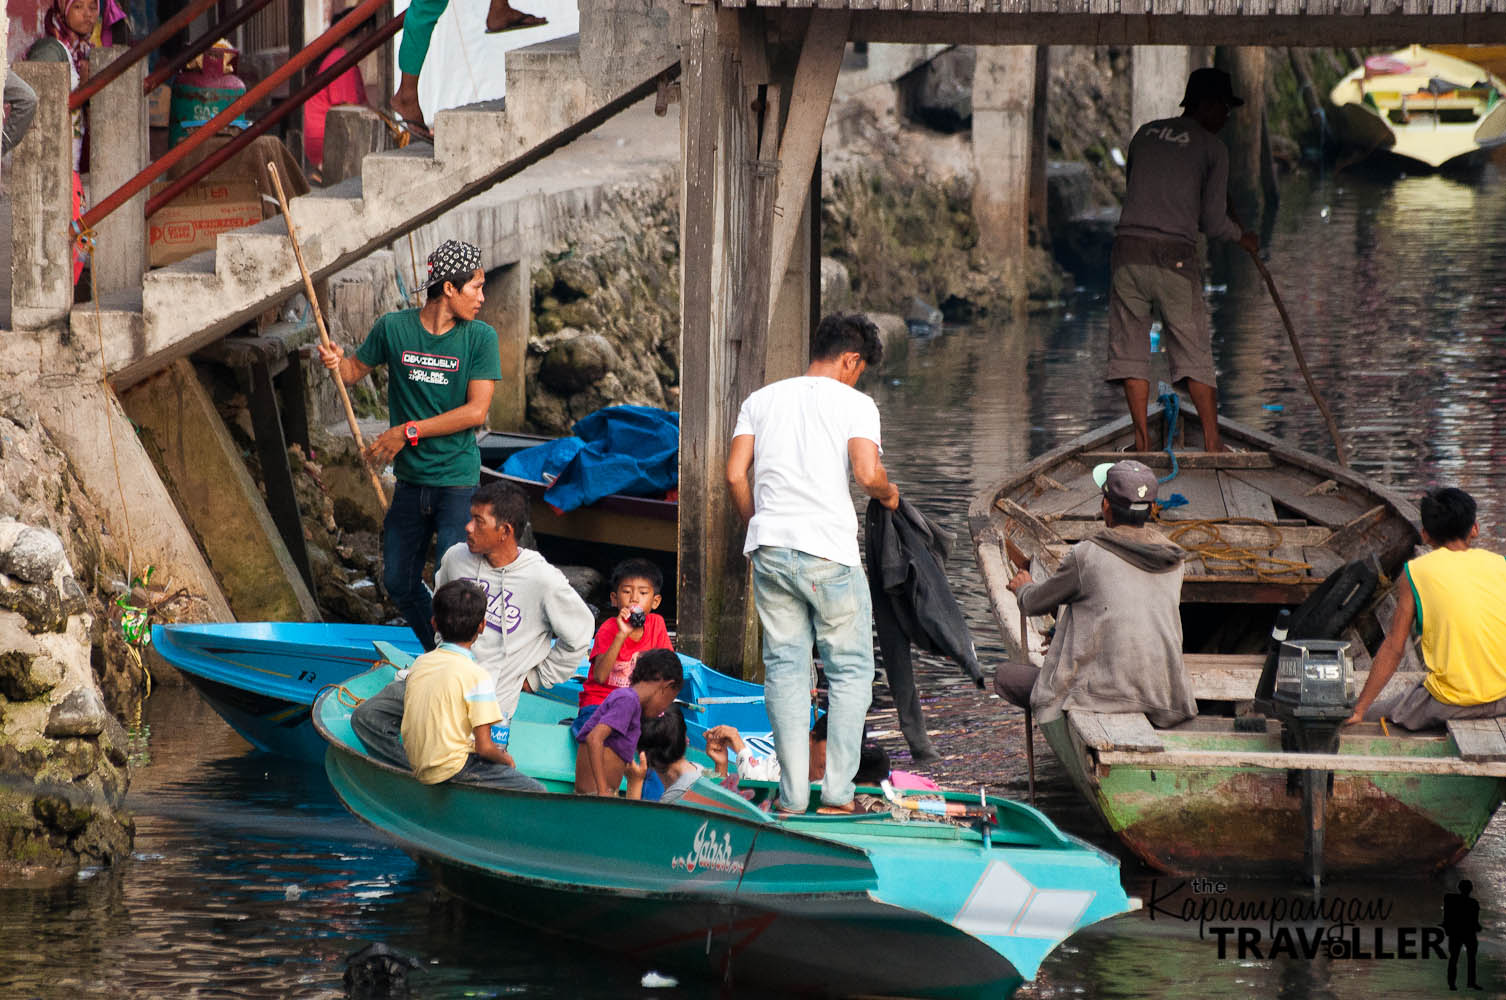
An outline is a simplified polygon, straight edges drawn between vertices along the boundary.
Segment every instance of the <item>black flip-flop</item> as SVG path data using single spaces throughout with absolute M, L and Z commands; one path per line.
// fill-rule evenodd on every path
M 549 24 L 548 19 L 530 14 L 521 14 L 517 20 L 501 28 L 493 29 L 487 28 L 485 34 L 491 34 L 503 33 L 526 28 L 543 26 Z
M 434 138 L 432 130 L 422 123 L 406 119 L 390 108 L 376 111 L 393 133 L 403 132 L 413 139 L 433 144 Z

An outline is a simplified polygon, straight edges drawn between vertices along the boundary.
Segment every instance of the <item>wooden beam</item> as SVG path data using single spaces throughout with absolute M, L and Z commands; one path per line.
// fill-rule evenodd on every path
M 773 213 L 773 234 L 769 283 L 770 315 L 776 311 L 780 289 L 791 258 L 811 180 L 821 149 L 821 142 L 847 40 L 852 14 L 846 10 L 816 10 L 811 13 L 795 75 L 790 111 L 779 145 L 779 169 Z
M 1453 757 L 1394 756 L 1273 752 L 1255 750 L 1221 751 L 1169 750 L 1158 752 L 1137 752 L 1107 750 L 1095 752 L 1100 765 L 1128 765 L 1159 770 L 1181 768 L 1207 769 L 1212 768 L 1257 768 L 1271 770 L 1312 770 L 1367 774 L 1425 774 L 1506 778 L 1506 761 L 1476 762 Z
M 1341 40 L 1344 45 L 1397 47 L 1413 43 L 1506 43 L 1506 11 L 1414 15 L 1266 14 L 1261 15 L 1076 13 L 1047 12 L 982 14 L 925 12 L 918 3 L 913 11 L 854 10 L 849 38 L 854 41 L 929 44 L 1003 45 L 1018 44 L 1097 45 L 1226 45 L 1311 46 L 1315 39 Z M 780 18 L 800 12 L 779 10 Z
M 1177 452 L 1178 469 L 1267 469 L 1275 466 L 1271 455 L 1265 452 Z M 1145 452 L 1090 451 L 1081 453 L 1080 461 L 1090 467 L 1105 462 L 1116 462 L 1124 460 L 1135 460 L 1153 469 L 1170 469 L 1171 458 L 1165 451 Z
M 722 329 L 714 313 L 717 303 L 716 246 L 719 238 L 717 156 L 722 76 L 715 7 L 697 6 L 690 9 L 688 34 L 682 52 L 682 116 L 681 339 L 682 377 L 677 591 L 678 647 L 687 654 L 705 659 L 710 615 L 708 581 L 718 579 L 719 567 L 712 563 L 708 534 L 712 493 L 721 487 L 714 477 L 724 432 L 711 421 L 721 368 L 718 356 Z

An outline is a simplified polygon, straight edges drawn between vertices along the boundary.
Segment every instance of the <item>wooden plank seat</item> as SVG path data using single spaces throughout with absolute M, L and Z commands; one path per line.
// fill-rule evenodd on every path
M 1098 751 L 1117 750 L 1132 752 L 1164 751 L 1165 745 L 1143 713 L 1100 713 L 1083 710 L 1069 710 L 1067 714 L 1070 724 L 1088 746 Z
M 1456 719 L 1447 721 L 1447 731 L 1457 747 L 1460 757 L 1467 761 L 1506 761 L 1506 735 L 1500 727 L 1500 720 L 1494 719 L 1465 720 Z

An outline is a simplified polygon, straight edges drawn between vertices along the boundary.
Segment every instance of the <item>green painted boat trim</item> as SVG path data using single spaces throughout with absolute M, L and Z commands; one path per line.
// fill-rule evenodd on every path
M 1092 752 L 1071 735 L 1066 717 L 1042 725 L 1048 741 L 1076 784 L 1115 835 L 1151 866 L 1175 874 L 1287 875 L 1302 871 L 1301 797 L 1288 789 L 1288 769 L 1230 765 L 1168 766 L 1164 763 L 1098 765 Z M 1506 779 L 1491 777 L 1405 773 L 1357 773 L 1337 771 L 1327 810 L 1326 867 L 1334 873 L 1430 873 L 1455 863 L 1475 845 L 1506 793 Z M 1346 753 L 1425 758 L 1452 758 L 1458 752 L 1450 739 L 1403 737 L 1346 738 L 1342 747 Z M 1168 749 L 1218 751 L 1280 750 L 1278 736 L 1163 730 L 1157 732 Z

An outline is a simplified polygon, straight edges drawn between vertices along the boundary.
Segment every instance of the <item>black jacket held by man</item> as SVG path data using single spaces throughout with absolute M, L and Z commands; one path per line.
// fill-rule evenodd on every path
M 934 524 L 902 497 L 897 511 L 890 511 L 873 499 L 866 510 L 865 529 L 866 558 L 874 615 L 882 660 L 900 720 L 901 729 L 918 763 L 938 756 L 928 737 L 914 678 L 910 646 L 951 658 L 982 688 L 984 681 L 968 626 L 949 586 L 944 567 L 953 542 L 952 534 Z

